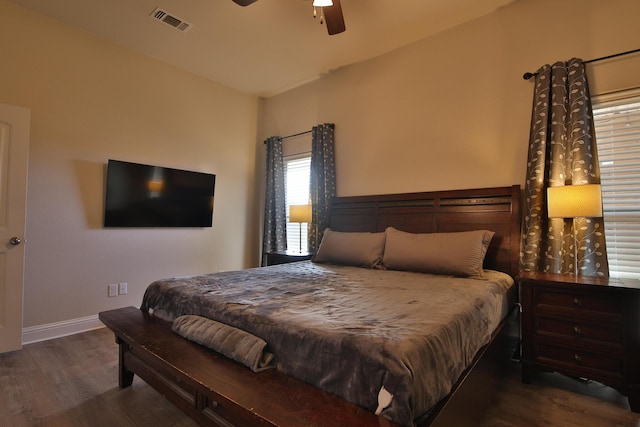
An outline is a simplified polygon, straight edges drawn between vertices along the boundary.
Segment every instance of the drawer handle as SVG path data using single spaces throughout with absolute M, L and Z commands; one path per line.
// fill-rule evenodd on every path
M 579 336 L 582 336 L 582 331 L 580 327 L 576 326 L 575 325 L 573 329 L 575 334 Z
M 579 298 L 575 297 L 573 301 L 576 306 L 582 306 L 582 302 Z
M 578 363 L 582 362 L 582 359 L 580 355 L 578 354 L 574 354 L 574 360 Z

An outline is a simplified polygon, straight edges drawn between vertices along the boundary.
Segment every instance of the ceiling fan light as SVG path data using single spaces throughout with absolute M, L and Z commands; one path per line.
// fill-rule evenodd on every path
M 314 0 L 313 3 L 313 7 L 326 7 L 333 6 L 333 1 L 331 0 Z

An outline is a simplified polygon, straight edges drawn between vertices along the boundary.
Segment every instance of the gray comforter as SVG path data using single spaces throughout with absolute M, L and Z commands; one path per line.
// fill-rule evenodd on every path
M 277 369 L 372 411 L 378 407 L 378 394 L 382 386 L 393 394 L 393 399 L 382 415 L 401 424 L 410 425 L 446 395 L 480 348 L 489 342 L 491 334 L 506 314 L 513 289 L 513 280 L 506 274 L 488 271 L 483 279 L 466 279 L 417 273 L 317 264 L 307 261 L 263 268 L 163 280 L 152 283 L 146 291 L 141 309 L 169 321 L 185 314 L 199 315 L 239 328 L 265 340 L 277 359 Z

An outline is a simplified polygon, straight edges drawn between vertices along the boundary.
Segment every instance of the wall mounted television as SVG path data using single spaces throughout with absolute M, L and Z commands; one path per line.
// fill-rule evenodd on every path
M 104 227 L 212 227 L 215 175 L 206 173 L 141 164 L 109 159 L 107 168 L 104 220 Z

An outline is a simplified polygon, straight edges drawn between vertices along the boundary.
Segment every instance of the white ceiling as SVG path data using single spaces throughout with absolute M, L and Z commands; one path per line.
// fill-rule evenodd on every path
M 276 94 L 313 80 L 337 68 L 368 59 L 489 13 L 515 0 L 341 0 L 347 31 L 331 37 L 312 15 L 312 0 L 262 0 L 246 7 L 240 7 L 231 0 L 9 0 L 15 3 L 56 18 L 141 53 L 246 93 L 264 96 Z M 183 33 L 150 17 L 156 6 L 194 26 L 190 31 Z

